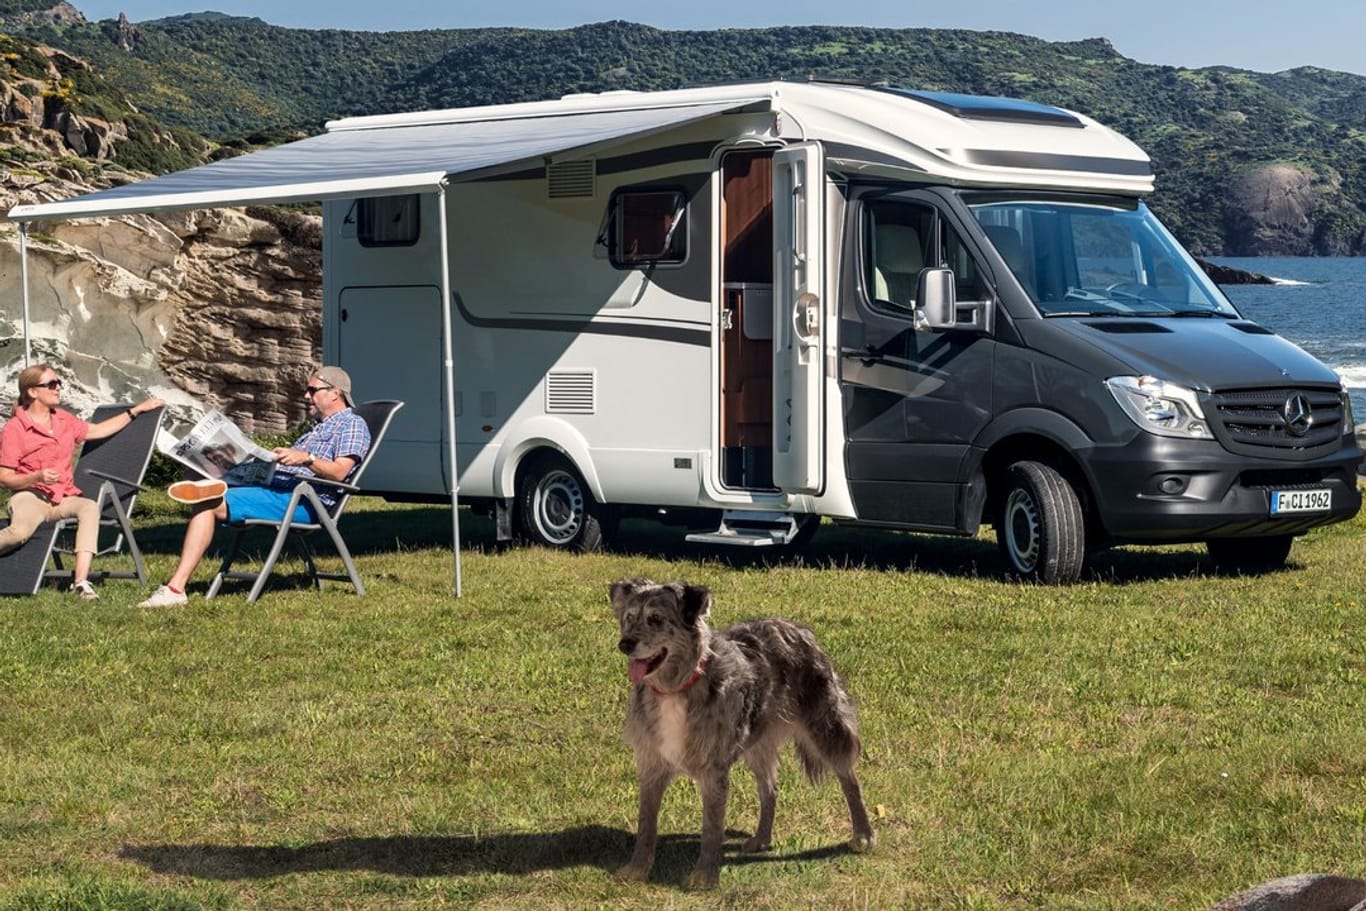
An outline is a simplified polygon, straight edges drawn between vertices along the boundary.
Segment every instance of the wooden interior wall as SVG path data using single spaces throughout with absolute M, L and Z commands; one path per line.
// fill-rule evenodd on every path
M 722 187 L 723 285 L 741 283 L 771 286 L 773 262 L 772 185 L 772 151 L 729 153 L 723 160 Z M 771 446 L 772 430 L 772 340 L 747 338 L 742 330 L 747 303 L 743 292 L 727 290 L 721 304 L 731 310 L 731 329 L 725 333 L 722 351 L 722 445 L 728 447 Z M 763 306 L 770 307 L 771 297 L 764 295 Z

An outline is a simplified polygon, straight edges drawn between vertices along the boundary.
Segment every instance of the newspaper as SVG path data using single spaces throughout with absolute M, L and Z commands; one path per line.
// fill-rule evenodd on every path
M 273 452 L 256 444 L 228 418 L 217 410 L 211 410 L 200 419 L 182 440 L 163 430 L 158 435 L 157 448 L 164 454 L 207 478 L 221 479 L 231 486 L 264 486 L 270 483 L 276 467 Z

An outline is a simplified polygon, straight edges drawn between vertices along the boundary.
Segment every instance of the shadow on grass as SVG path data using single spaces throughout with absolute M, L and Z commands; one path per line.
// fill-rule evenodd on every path
M 158 873 L 227 881 L 263 879 L 291 874 L 331 871 L 367 871 L 396 876 L 454 876 L 487 873 L 521 875 L 539 871 L 589 866 L 612 872 L 627 862 L 633 845 L 633 833 L 601 826 L 583 826 L 552 833 L 514 833 L 483 836 L 405 836 L 337 839 L 299 846 L 211 845 L 132 845 L 122 848 L 118 855 Z M 697 835 L 661 835 L 652 881 L 680 883 L 696 861 L 700 843 Z M 852 853 L 847 843 L 790 853 L 738 854 L 738 842 L 727 845 L 727 864 L 820 860 Z M 745 833 L 727 832 L 733 840 Z
M 687 529 L 636 518 L 622 523 L 609 548 L 613 554 L 669 561 L 704 562 L 738 569 L 791 567 L 860 568 L 889 572 L 923 572 L 953 577 L 1007 581 L 993 536 L 971 538 L 920 534 L 826 523 L 804 547 L 729 547 L 686 542 Z M 383 555 L 402 549 L 450 548 L 453 530 L 448 506 L 416 506 L 406 509 L 350 511 L 340 519 L 340 530 L 354 556 Z M 1224 577 L 1238 573 L 1218 569 L 1200 547 L 1177 550 L 1134 547 L 1105 550 L 1092 556 L 1081 581 L 1123 585 L 1175 578 Z M 493 521 L 461 509 L 460 517 L 461 551 L 515 555 L 520 548 L 497 542 Z M 145 552 L 178 554 L 185 526 L 174 521 L 139 527 L 138 540 Z M 269 547 L 274 532 L 261 531 L 249 538 L 242 559 L 259 562 Z M 325 560 L 332 553 L 325 534 L 314 534 L 310 539 Z M 277 584 L 291 585 L 290 568 Z M 1298 568 L 1292 558 L 1285 571 L 1293 571 Z M 292 581 L 307 585 L 305 575 Z

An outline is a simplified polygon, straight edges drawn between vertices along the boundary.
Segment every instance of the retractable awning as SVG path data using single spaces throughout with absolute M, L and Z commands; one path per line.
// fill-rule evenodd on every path
M 745 86 L 740 90 L 700 90 L 683 99 L 653 104 L 629 97 L 494 107 L 453 112 L 361 118 L 332 123 L 327 133 L 270 149 L 70 199 L 13 207 L 8 218 L 20 222 L 25 364 L 30 360 L 30 328 L 27 279 L 28 222 L 145 212 L 414 193 L 436 194 L 440 237 L 446 437 L 452 520 L 455 594 L 461 595 L 453 351 L 451 345 L 451 292 L 445 195 L 448 178 L 545 161 L 563 153 L 585 154 L 590 150 L 771 100 L 769 89 Z
M 281 146 L 115 188 L 58 201 L 13 207 L 8 218 L 20 222 L 115 215 L 124 213 L 433 192 L 445 179 L 640 136 L 745 106 L 769 97 L 764 92 L 701 103 L 515 117 L 471 121 L 406 123 L 367 118 L 338 122 L 329 132 Z

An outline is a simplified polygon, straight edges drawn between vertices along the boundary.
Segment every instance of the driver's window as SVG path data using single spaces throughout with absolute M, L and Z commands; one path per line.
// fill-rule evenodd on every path
M 864 278 L 869 298 L 877 305 L 902 311 L 914 309 L 917 284 L 920 271 L 935 262 L 927 262 L 926 252 L 933 249 L 935 218 L 934 210 L 930 206 L 901 202 L 877 201 L 868 204 L 865 225 L 865 261 Z

